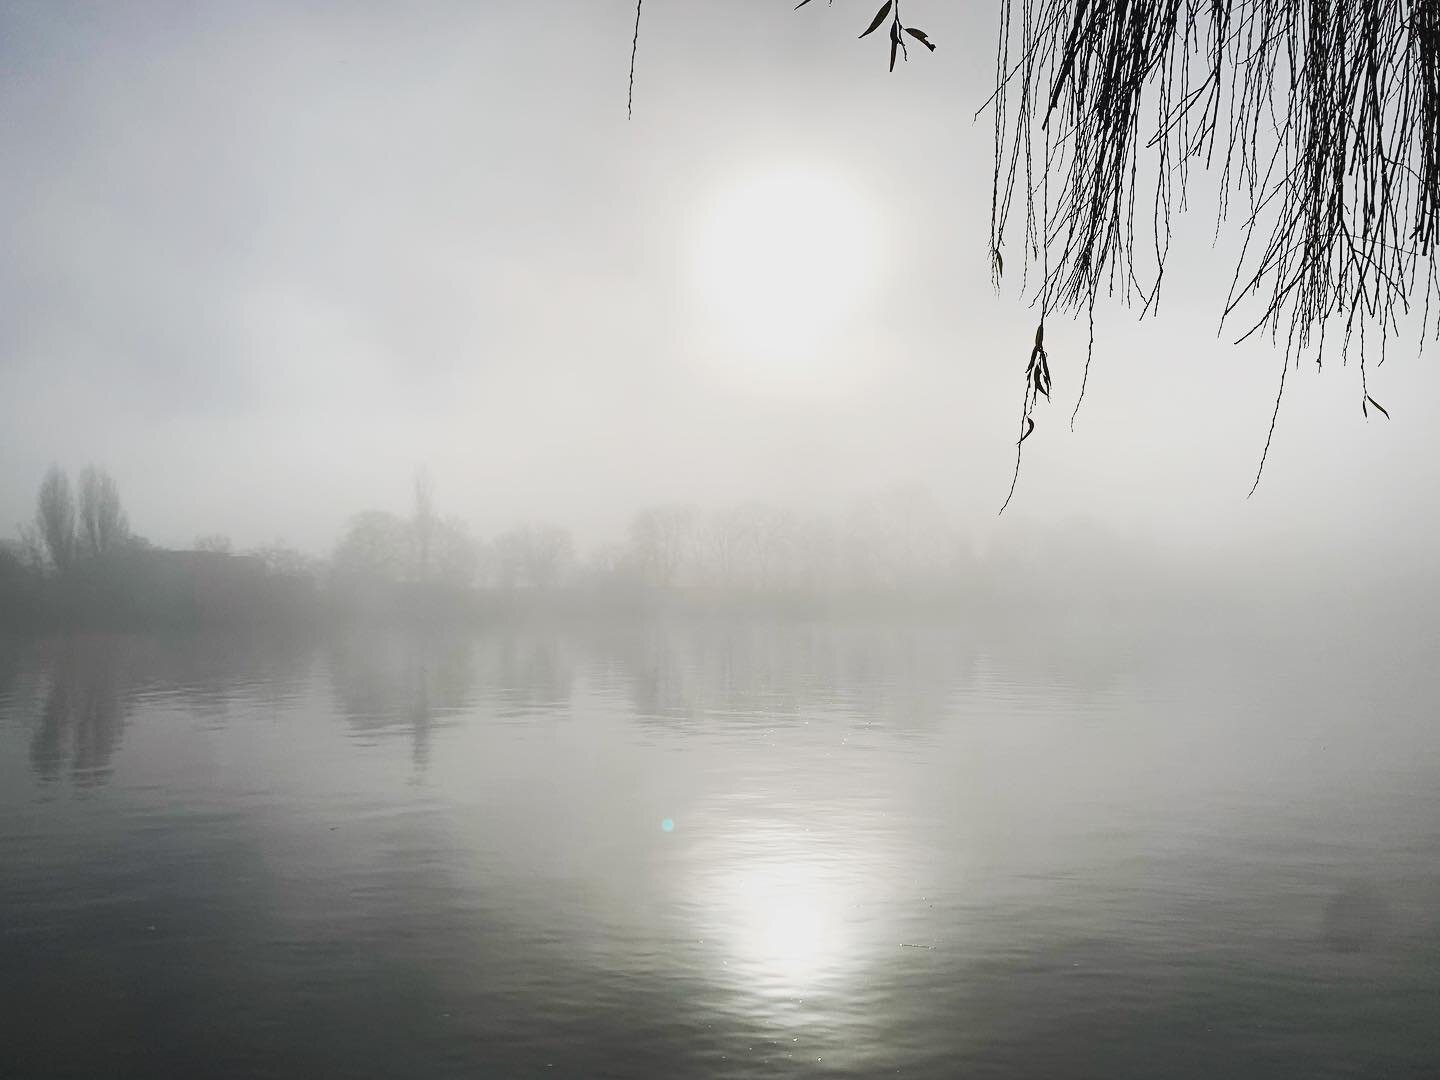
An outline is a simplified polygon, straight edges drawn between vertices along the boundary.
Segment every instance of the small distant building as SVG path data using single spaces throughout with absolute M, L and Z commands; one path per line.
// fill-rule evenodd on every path
M 144 549 L 130 554 L 133 587 L 162 613 L 205 621 L 220 621 L 256 614 L 266 594 L 266 567 L 263 560 L 255 556 L 193 550 Z

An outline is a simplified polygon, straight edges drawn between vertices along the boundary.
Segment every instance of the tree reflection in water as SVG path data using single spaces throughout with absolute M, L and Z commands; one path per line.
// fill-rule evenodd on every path
M 83 784 L 102 784 L 110 772 L 113 757 L 120 744 L 128 711 L 135 647 L 129 638 L 107 635 L 78 635 L 50 643 L 48 653 L 49 688 L 29 750 L 34 772 L 45 781 L 57 781 L 67 767 L 74 781 Z

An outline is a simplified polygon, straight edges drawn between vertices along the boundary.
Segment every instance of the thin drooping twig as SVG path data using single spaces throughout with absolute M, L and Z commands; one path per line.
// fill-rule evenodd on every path
M 1049 401 L 1051 390 L 1051 376 L 1048 363 L 1048 357 L 1044 344 L 1044 315 L 1037 328 L 1033 347 L 1025 373 L 1026 383 L 1022 406 L 1021 430 L 1016 445 L 1016 462 L 1011 484 L 1006 498 L 999 511 L 1002 515 L 1012 499 L 1017 486 L 1023 452 L 1023 443 L 1033 432 L 1036 426 L 1032 413 L 1042 394 Z
M 629 87 L 627 99 L 627 119 L 633 118 L 633 98 L 636 61 L 638 50 L 638 38 L 643 0 L 637 0 L 636 7 L 634 29 L 632 40 L 632 52 L 630 60 L 629 79 Z
M 1022 408 L 1021 433 L 1016 443 L 1016 457 L 1012 480 L 1006 498 L 999 511 L 1002 515 L 1012 500 L 1016 490 L 1020 471 L 1023 451 L 1023 443 L 1033 429 L 1034 423 L 1030 416 L 1032 389 L 1027 382 Z
M 1273 408 L 1270 422 L 1255 479 L 1246 497 L 1250 498 L 1258 488 L 1272 442 L 1283 396 L 1286 376 L 1290 363 L 1290 358 L 1288 354 L 1284 358 L 1279 386 Z
M 1073 433 L 1076 418 L 1083 402 L 1088 384 L 1088 377 L 1094 352 L 1095 305 L 1093 296 L 1087 308 L 1088 331 L 1087 348 L 1080 389 L 1077 398 L 1070 420 L 1070 428 Z

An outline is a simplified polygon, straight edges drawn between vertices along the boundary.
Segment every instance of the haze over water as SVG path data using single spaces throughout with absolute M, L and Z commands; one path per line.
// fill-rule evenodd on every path
M 357 632 L 310 640 L 89 636 L 7 647 L 0 670 L 0 894 L 3 1075 L 938 1076 L 1423 1076 L 1440 1059 L 1433 1013 L 1440 982 L 1440 739 L 1433 721 L 1436 673 L 1417 659 L 1434 639 L 1376 649 L 1373 621 L 1275 638 L 1234 631 L 1107 639 L 989 636 L 933 622 L 697 622 L 496 630 L 487 633 Z

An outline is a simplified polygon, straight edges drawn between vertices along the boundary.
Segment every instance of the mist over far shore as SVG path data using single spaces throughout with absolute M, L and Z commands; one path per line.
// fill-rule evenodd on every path
M 1245 561 L 1214 547 L 1175 548 L 1078 518 L 1047 525 L 1015 515 L 982 536 L 958 527 L 923 489 L 911 488 L 856 501 L 841 515 L 808 514 L 756 500 L 708 512 L 687 504 L 660 504 L 635 511 L 621 539 L 583 546 L 563 524 L 533 521 L 484 537 L 446 508 L 426 474 L 415 477 L 409 511 L 363 510 L 353 515 L 331 549 L 317 555 L 280 542 L 240 549 L 224 534 L 208 533 L 176 548 L 154 543 L 128 515 L 119 486 L 105 470 L 88 466 L 72 493 L 68 473 L 52 467 L 40 485 L 34 521 L 21 526 L 19 539 L 0 542 L 0 623 L 20 627 L 144 627 L 271 622 L 439 620 L 479 622 L 538 616 L 760 614 L 809 617 L 936 616 L 1007 626 L 1044 620 L 1071 632 L 1135 620 L 1147 626 L 1210 620 L 1278 625 L 1306 609 L 1420 615 L 1432 608 L 1440 579 L 1434 559 L 1384 560 L 1371 551 L 1309 546 L 1281 537 L 1247 547 Z

